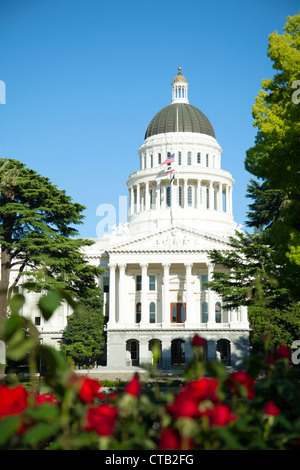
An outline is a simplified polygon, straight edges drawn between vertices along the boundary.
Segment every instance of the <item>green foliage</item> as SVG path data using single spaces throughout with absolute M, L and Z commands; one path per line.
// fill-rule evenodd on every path
M 274 221 L 270 236 L 271 242 L 276 249 L 277 262 L 287 267 L 280 281 L 286 284 L 294 298 L 299 300 L 300 285 L 298 281 L 300 276 L 300 224 L 299 220 L 300 196 L 300 105 L 295 99 L 295 85 L 299 84 L 300 74 L 300 13 L 292 17 L 288 17 L 282 36 L 275 32 L 269 36 L 269 42 L 268 55 L 272 61 L 275 72 L 273 79 L 262 80 L 262 89 L 259 93 L 253 108 L 254 125 L 258 130 L 254 146 L 247 151 L 245 163 L 246 168 L 250 173 L 263 180 L 264 189 L 269 191 L 270 196 L 276 195 L 274 200 L 276 221 Z M 278 208 L 278 195 L 283 199 L 284 203 Z M 256 211 L 260 208 L 257 204 Z
M 291 347 L 294 341 L 300 339 L 300 307 L 298 303 L 282 308 L 269 308 L 258 306 L 257 305 L 249 307 L 248 311 L 249 321 L 252 329 L 251 338 L 253 353 L 255 353 L 263 348 L 263 337 L 267 336 L 270 346 L 275 348 L 281 344 L 284 344 Z
M 183 380 L 176 389 L 161 390 L 152 379 L 147 385 L 147 375 L 143 384 L 137 374 L 126 384 L 119 387 L 117 391 L 104 393 L 98 380 L 78 376 L 70 368 L 64 355 L 48 346 L 40 344 L 33 331 L 30 327 L 28 338 L 34 345 L 30 354 L 32 364 L 36 363 L 40 354 L 47 367 L 47 372 L 43 380 L 45 389 L 42 395 L 36 387 L 35 372 L 31 366 L 32 379 L 28 389 L 16 384 L 13 388 L 0 383 L 0 449 L 13 450 L 135 450 L 143 449 L 151 451 L 172 450 L 299 450 L 300 428 L 300 403 L 299 370 L 290 363 L 290 350 L 280 347 L 275 350 L 269 350 L 270 344 L 265 342 L 259 354 L 249 357 L 244 370 L 229 373 L 223 363 L 215 361 L 203 362 L 205 340 L 198 337 L 193 339 L 194 358 L 188 366 Z M 9 355 L 14 354 L 15 345 L 14 338 L 21 335 L 24 326 L 15 311 L 13 323 L 6 318 L 5 333 Z
M 93 297 L 85 301 L 85 307 L 78 310 L 68 317 L 67 327 L 65 328 L 62 340 L 62 350 L 67 356 L 71 358 L 76 365 L 90 367 L 96 363 L 99 364 L 104 350 L 105 342 L 103 334 L 104 318 L 102 311 L 102 299 L 94 295 Z
M 212 281 L 208 283 L 208 287 L 220 294 L 228 309 L 236 308 L 241 305 L 251 305 L 255 303 L 262 305 L 276 305 L 283 304 L 287 301 L 286 291 L 278 286 L 278 267 L 273 261 L 274 250 L 264 242 L 264 235 L 261 231 L 257 231 L 252 234 L 240 232 L 236 231 L 235 236 L 229 238 L 229 251 L 224 251 L 212 250 L 209 254 L 210 258 L 214 264 L 223 266 L 224 270 L 214 272 Z
M 46 178 L 41 176 L 21 163 L 15 160 L 1 158 L 0 163 L 0 234 L 2 274 L 0 282 L 0 326 L 7 311 L 7 300 L 10 296 L 14 286 L 21 281 L 21 276 L 27 275 L 26 286 L 39 292 L 44 292 L 54 288 L 58 290 L 64 290 L 74 294 L 80 300 L 86 299 L 95 294 L 97 287 L 95 278 L 104 271 L 96 266 L 91 266 L 85 258 L 82 248 L 90 245 L 94 242 L 77 238 L 78 232 L 75 226 L 82 223 L 84 206 L 73 202 L 70 197 L 60 190 Z M 9 285 L 10 271 L 13 269 L 17 271 L 13 284 Z M 55 301 L 53 297 L 53 306 L 48 303 L 50 310 L 48 316 L 55 305 Z

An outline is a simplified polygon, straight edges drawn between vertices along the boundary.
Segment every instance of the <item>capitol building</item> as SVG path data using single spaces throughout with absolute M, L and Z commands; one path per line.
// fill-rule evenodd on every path
M 138 151 L 137 170 L 129 175 L 127 180 L 128 192 L 128 223 L 119 226 L 111 233 L 95 239 L 95 244 L 85 249 L 88 261 L 106 269 L 100 280 L 103 293 L 103 311 L 107 318 L 106 329 L 107 339 L 106 368 L 110 370 L 129 370 L 144 363 L 153 363 L 153 352 L 154 345 L 160 353 L 157 365 L 161 370 L 173 370 L 188 363 L 192 355 L 191 340 L 196 333 L 206 339 L 206 359 L 217 359 L 234 368 L 249 354 L 249 326 L 246 306 L 233 310 L 227 310 L 220 297 L 206 286 L 215 271 L 222 271 L 223 267 L 211 263 L 208 253 L 211 249 L 228 250 L 228 236 L 234 235 L 237 225 L 234 220 L 232 208 L 232 194 L 234 181 L 232 175 L 221 167 L 222 150 L 216 138 L 213 126 L 205 115 L 189 102 L 188 84 L 180 69 L 172 82 L 171 103 L 159 111 L 150 122 L 145 132 L 144 140 Z M 44 342 L 57 346 L 67 323 L 68 307 L 63 305 L 47 323 L 42 318 L 38 327 Z

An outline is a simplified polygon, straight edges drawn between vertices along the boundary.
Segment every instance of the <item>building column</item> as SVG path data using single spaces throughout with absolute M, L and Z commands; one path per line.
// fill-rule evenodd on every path
M 241 306 L 240 309 L 241 314 L 240 318 L 240 322 L 244 324 L 248 324 L 248 314 L 247 307 L 245 306 Z
M 147 290 L 148 292 L 147 285 L 147 272 L 148 264 L 146 263 L 142 263 L 141 265 L 140 263 L 142 274 L 142 280 L 141 301 L 141 320 L 140 324 L 146 325 L 144 324 L 149 323 L 149 314 L 147 306 Z
M 163 326 L 169 326 L 170 324 L 170 305 L 169 284 L 169 272 L 170 264 L 168 263 L 163 263 L 162 265 L 164 270 L 163 277 L 164 288 L 163 295 L 163 309 L 162 322 Z
M 212 210 L 214 209 L 214 198 L 213 183 L 211 180 L 209 183 L 209 209 Z
M 200 209 L 201 205 L 201 180 L 198 180 L 197 183 L 197 189 L 196 204 L 196 208 L 199 209 Z
M 160 182 L 157 182 L 156 187 L 156 199 L 155 201 L 156 209 L 160 209 L 161 194 L 160 191 Z
M 134 193 L 133 186 L 131 186 L 130 189 L 130 215 L 133 215 L 134 213 Z
M 215 325 L 215 298 L 214 293 L 215 292 L 210 289 L 208 289 L 208 319 L 207 326 L 210 327 L 214 325 Z M 214 266 L 211 262 L 207 264 L 208 274 L 208 282 L 212 281 L 212 276 L 214 268 Z
M 145 185 L 145 209 L 146 211 L 150 209 L 150 197 L 149 186 L 149 182 L 147 181 Z
M 115 274 L 116 264 L 111 262 L 108 266 L 110 271 L 109 276 L 109 324 L 115 324 L 116 322 L 115 298 L 116 297 L 115 292 Z
M 141 184 L 137 183 L 136 198 L 136 213 L 140 212 L 140 185 Z
M 223 209 L 223 200 L 222 189 L 222 185 L 223 184 L 219 183 L 218 196 L 219 201 L 218 204 L 219 205 L 218 209 L 221 213 Z
M 188 206 L 188 202 L 187 187 L 187 180 L 185 177 L 184 181 L 183 192 L 183 206 L 185 210 Z
M 226 194 L 226 213 L 229 213 L 230 209 L 229 200 L 229 188 L 227 184 L 225 188 Z
M 124 324 L 126 323 L 126 298 L 125 294 L 126 290 L 126 283 L 125 278 L 126 280 L 125 274 L 126 264 L 121 264 L 117 265 L 119 266 L 119 297 L 118 301 L 119 311 L 119 323 Z
M 186 326 L 196 323 L 193 317 L 193 313 L 192 294 L 192 274 L 191 276 L 192 268 L 192 263 L 185 263 L 186 273 Z

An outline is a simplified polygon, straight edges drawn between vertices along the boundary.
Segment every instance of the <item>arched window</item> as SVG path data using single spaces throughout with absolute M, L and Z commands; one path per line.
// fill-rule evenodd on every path
M 141 304 L 139 301 L 136 305 L 136 323 L 140 323 L 141 321 Z
M 208 304 L 207 302 L 203 302 L 201 305 L 201 322 L 203 323 L 207 323 L 208 319 Z
M 166 203 L 167 207 L 170 207 L 171 205 L 171 188 L 169 185 L 166 189 Z
M 137 340 L 131 339 L 126 342 L 126 355 L 130 356 L 128 358 L 128 360 L 129 364 L 127 365 L 138 366 L 139 364 L 139 343 Z
M 149 306 L 149 322 L 151 323 L 155 323 L 156 319 L 155 315 L 156 311 L 155 304 L 154 302 L 151 302 Z
M 219 302 L 218 301 L 215 305 L 215 319 L 216 323 L 221 323 L 221 303 Z
M 162 349 L 162 344 L 160 340 L 156 339 L 151 339 L 149 342 L 149 351 L 153 352 L 152 353 L 152 364 L 155 365 L 161 365 Z
M 187 157 L 187 164 L 190 165 L 192 164 L 192 157 L 191 152 L 188 152 Z
M 191 208 L 192 204 L 192 188 L 190 185 L 188 188 L 188 195 L 187 193 L 188 199 L 188 206 L 190 206 Z
M 171 342 L 171 365 L 184 365 L 185 363 L 185 341 L 180 339 L 176 339 Z
M 229 366 L 231 365 L 231 354 L 230 341 L 226 339 L 221 339 L 217 341 L 217 355 L 221 362 Z

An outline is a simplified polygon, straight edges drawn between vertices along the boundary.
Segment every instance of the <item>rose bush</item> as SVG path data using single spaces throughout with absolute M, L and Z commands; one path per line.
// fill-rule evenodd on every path
M 204 362 L 205 340 L 197 335 L 191 339 L 195 357 L 186 369 L 180 387 L 161 390 L 157 381 L 151 375 L 151 370 L 143 379 L 136 373 L 120 392 L 108 392 L 103 389 L 100 382 L 92 378 L 79 376 L 71 369 L 62 353 L 40 343 L 35 331 L 31 334 L 22 335 L 18 328 L 24 329 L 24 322 L 16 321 L 15 312 L 6 322 L 3 332 L 9 356 L 19 358 L 27 351 L 32 378 L 29 386 L 9 382 L 9 377 L 0 384 L 0 449 L 67 450 L 103 449 L 114 450 L 208 450 L 248 450 L 261 449 L 300 450 L 300 401 L 298 368 L 289 362 L 291 353 L 287 347 L 281 345 L 276 352 L 267 350 L 259 356 L 250 357 L 242 370 L 229 372 L 222 363 L 215 361 Z M 46 368 L 43 380 L 44 393 L 40 393 L 35 376 L 39 357 Z M 21 341 L 15 341 L 22 336 Z

